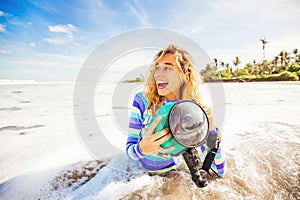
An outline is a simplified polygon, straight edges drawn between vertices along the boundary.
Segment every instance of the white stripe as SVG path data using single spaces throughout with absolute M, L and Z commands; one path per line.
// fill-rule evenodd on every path
M 134 149 L 133 149 L 135 145 L 131 145 L 128 149 L 128 156 L 133 160 L 137 160 L 140 158 L 135 157 L 134 154 Z

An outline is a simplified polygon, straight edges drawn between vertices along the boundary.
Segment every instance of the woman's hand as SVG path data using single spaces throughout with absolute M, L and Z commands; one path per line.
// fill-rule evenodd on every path
M 201 105 L 201 106 L 204 110 L 205 111 L 208 118 L 209 124 L 209 131 L 213 130 L 214 129 L 213 122 L 213 118 L 212 109 L 206 106 Z
M 148 130 L 145 128 L 142 130 L 144 134 L 144 136 L 140 142 L 140 150 L 141 150 L 143 154 L 148 155 L 146 154 L 156 153 L 158 152 L 164 154 L 172 151 L 176 148 L 173 146 L 165 149 L 159 146 L 173 136 L 169 133 L 169 132 L 168 128 L 162 130 L 156 133 L 154 133 L 155 128 L 156 128 L 159 123 L 161 119 L 161 116 L 158 116 L 153 122 Z

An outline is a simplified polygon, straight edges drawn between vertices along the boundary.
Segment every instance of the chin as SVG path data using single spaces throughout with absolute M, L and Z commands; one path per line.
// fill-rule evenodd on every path
M 160 92 L 158 92 L 158 95 L 161 96 L 165 96 L 167 94 Z
M 158 95 L 162 96 L 166 96 L 167 94 L 167 92 L 158 90 Z

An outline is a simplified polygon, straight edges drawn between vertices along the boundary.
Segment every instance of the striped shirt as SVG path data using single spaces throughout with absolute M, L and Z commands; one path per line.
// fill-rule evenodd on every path
M 126 147 L 126 152 L 129 158 L 134 160 L 138 160 L 146 170 L 152 173 L 161 174 L 171 171 L 176 169 L 179 164 L 181 160 L 180 156 L 162 156 L 158 155 L 157 153 L 148 155 L 143 154 L 140 149 L 140 142 L 143 138 L 141 131 L 144 126 L 144 121 L 152 116 L 150 110 L 146 108 L 148 107 L 148 102 L 143 93 L 137 93 L 134 98 L 133 103 L 131 110 L 130 117 L 128 133 L 128 137 Z M 220 146 L 212 164 L 211 169 L 216 172 L 219 176 L 224 177 L 226 170 L 226 160 Z M 201 150 L 204 156 L 206 156 L 210 149 L 205 143 L 200 146 L 200 150 Z M 165 103 L 171 102 L 173 101 L 167 100 Z

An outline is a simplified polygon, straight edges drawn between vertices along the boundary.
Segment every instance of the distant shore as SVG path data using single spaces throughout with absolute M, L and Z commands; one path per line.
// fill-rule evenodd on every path
M 300 81 L 294 81 L 286 80 L 288 81 L 276 80 L 271 80 L 255 79 L 247 79 L 237 78 L 235 79 L 225 79 L 211 80 L 207 80 L 204 82 L 246 82 L 244 83 L 249 82 L 285 82 L 296 83 L 300 83 Z
M 219 83 L 217 82 L 222 83 L 242 83 L 240 84 L 246 83 L 261 84 L 279 84 L 294 85 L 300 85 L 300 81 L 256 81 L 246 82 L 230 81 L 207 81 L 203 83 Z

